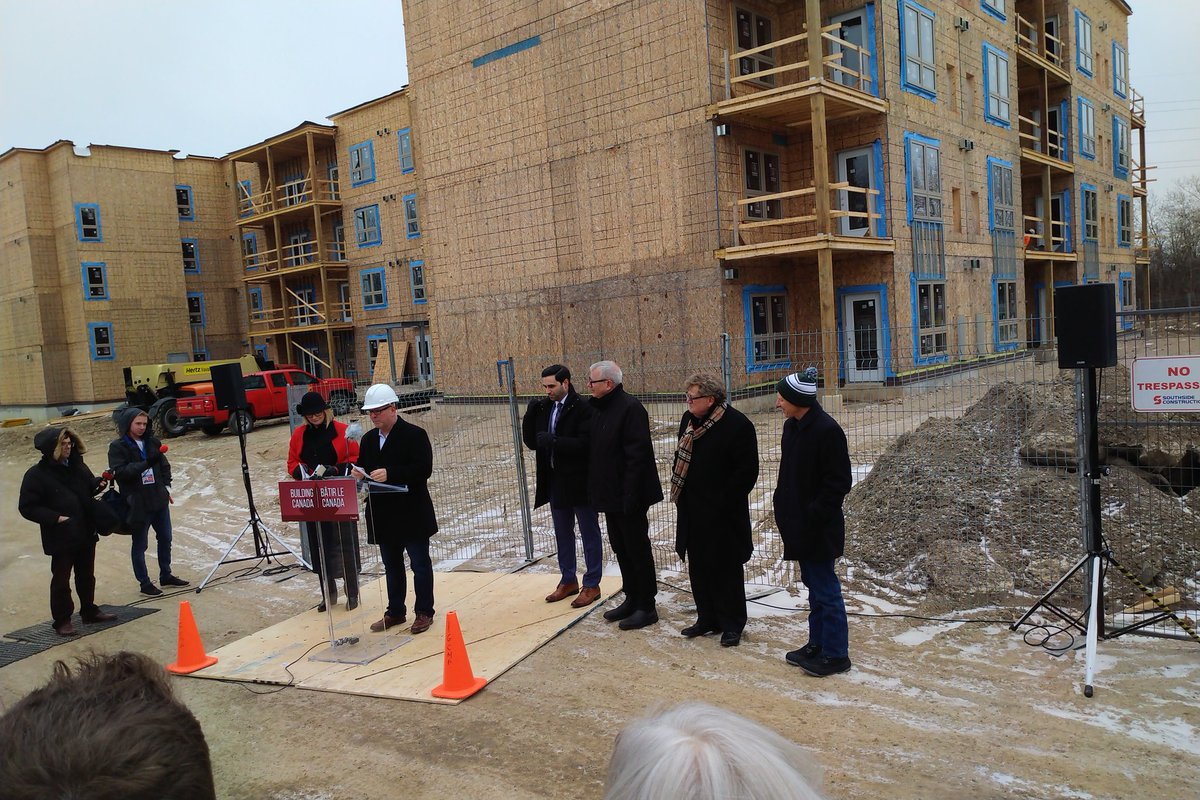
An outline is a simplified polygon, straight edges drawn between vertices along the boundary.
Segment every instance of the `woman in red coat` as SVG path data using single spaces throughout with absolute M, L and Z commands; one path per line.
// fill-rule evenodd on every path
M 347 476 L 358 455 L 358 442 L 346 438 L 347 425 L 333 419 L 333 412 L 319 393 L 308 392 L 295 409 L 306 421 L 293 432 L 290 442 L 287 469 L 292 478 L 301 479 Z M 322 598 L 316 610 L 323 612 L 338 600 L 336 579 L 340 576 L 344 579 L 348 610 L 354 610 L 359 604 L 357 572 L 359 567 L 357 523 L 352 522 L 301 522 L 306 529 L 310 544 L 313 567 L 321 582 Z

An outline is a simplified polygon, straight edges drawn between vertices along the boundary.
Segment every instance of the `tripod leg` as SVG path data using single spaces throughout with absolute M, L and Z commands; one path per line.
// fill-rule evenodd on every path
M 1102 580 L 1101 567 L 1102 555 L 1096 554 L 1090 556 L 1092 564 L 1092 572 L 1091 595 L 1086 638 L 1086 649 L 1084 695 L 1089 698 L 1093 696 L 1093 684 L 1096 653 L 1102 601 Z
M 233 540 L 224 552 L 221 557 L 201 583 L 197 586 L 196 593 L 200 593 L 210 580 L 220 566 L 224 564 L 230 553 L 247 531 L 251 529 L 252 522 L 248 522 L 240 533 Z
M 1015 631 L 1023 624 L 1040 608 L 1046 607 L 1062 618 L 1062 613 L 1049 603 L 1049 599 L 1081 569 L 1089 563 L 1090 555 L 1085 555 L 1078 562 L 1026 611 L 1022 617 L 1010 626 L 1010 630 Z M 1070 623 L 1075 624 L 1073 620 L 1065 618 Z
M 276 534 L 260 519 L 258 522 L 258 528 L 270 539 L 290 554 L 307 569 L 312 570 L 312 564 L 305 560 L 302 555 L 295 550 L 284 540 Z M 268 551 L 267 555 L 268 559 L 273 554 Z

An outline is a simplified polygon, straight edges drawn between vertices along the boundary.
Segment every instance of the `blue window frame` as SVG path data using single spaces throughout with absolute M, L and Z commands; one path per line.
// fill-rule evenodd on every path
M 81 269 L 82 281 L 85 301 L 105 301 L 110 299 L 107 285 L 106 262 L 81 262 Z
M 936 99 L 935 14 L 913 0 L 899 0 L 901 84 L 903 89 L 931 100 Z
M 993 344 L 995 351 L 1000 352 L 1017 349 L 1019 342 L 1019 327 L 1017 289 L 1017 282 L 1014 277 L 1007 277 L 994 275 L 992 281 L 993 285 L 992 300 L 993 332 Z
M 193 327 L 204 327 L 206 323 L 205 304 L 203 292 L 187 292 L 187 304 L 189 319 L 189 324 Z
M 412 137 L 411 128 L 406 128 L 397 131 L 398 153 L 398 157 L 401 170 L 404 174 L 413 172 L 415 168 L 414 157 L 412 147 Z
M 1094 56 L 1092 46 L 1092 24 L 1090 18 L 1080 10 L 1075 9 L 1075 25 L 1076 67 L 1079 72 L 1090 79 L 1094 74 Z
M 354 210 L 354 223 L 356 243 L 357 247 L 361 248 L 379 245 L 381 241 L 378 207 L 377 203 L 369 206 L 359 208 Z
M 1128 248 L 1132 247 L 1132 201 L 1130 196 L 1122 194 L 1117 194 L 1117 243 L 1119 247 Z
M 251 180 L 241 180 L 239 183 L 240 194 L 239 195 L 239 216 L 244 217 L 249 216 L 254 214 L 253 202 L 251 195 Z
M 183 271 L 187 274 L 199 274 L 200 270 L 200 259 L 197 240 L 192 238 L 181 239 L 181 250 L 183 265 Z
M 1135 309 L 1136 303 L 1134 277 L 1132 273 L 1122 271 L 1118 276 L 1118 299 L 1121 311 L 1131 311 Z M 1124 315 L 1119 318 L 1120 329 L 1126 330 L 1133 327 L 1134 319 L 1133 315 Z
M 410 284 L 413 304 L 425 304 L 427 301 L 423 260 L 413 260 L 409 262 Z
M 255 355 L 263 362 L 269 361 L 268 350 L 268 346 L 265 344 L 255 344 L 253 347 Z
M 255 270 L 259 267 L 258 250 L 258 241 L 256 232 L 245 232 L 242 237 L 242 247 L 244 270 Z
M 115 348 L 113 340 L 113 326 L 111 322 L 96 322 L 87 324 L 91 359 L 95 361 L 110 361 L 115 360 Z
M 78 242 L 103 242 L 100 208 L 98 204 L 90 203 L 77 203 L 74 207 Z
M 349 158 L 351 186 L 356 187 L 370 183 L 375 180 L 375 169 L 373 151 L 373 142 L 369 140 L 349 147 Z
M 403 196 L 403 208 L 406 234 L 406 238 L 410 239 L 417 238 L 421 235 L 419 223 L 416 194 L 412 193 Z
M 1004 128 L 1011 128 L 1009 73 L 1009 58 L 1006 53 L 985 42 L 983 46 L 983 72 L 986 95 L 985 106 L 985 121 Z
M 1079 96 L 1078 103 L 1079 152 L 1081 157 L 1091 160 L 1095 160 L 1096 150 L 1095 105 L 1089 100 Z
M 1016 215 L 1013 187 L 1013 162 L 989 156 L 987 161 L 989 232 L 1004 231 L 1015 233 Z
M 746 371 L 753 372 L 789 368 L 790 364 L 788 312 L 786 287 L 782 285 L 747 285 L 743 289 Z
M 383 267 L 360 270 L 360 281 L 363 306 L 364 310 L 382 309 L 388 307 L 387 286 L 386 276 Z
M 1126 49 L 1117 42 L 1113 40 L 1112 48 L 1113 90 L 1115 95 L 1122 99 L 1127 99 L 1129 85 L 1128 56 Z
M 369 373 L 373 375 L 379 352 L 380 344 L 387 341 L 387 334 L 368 334 L 366 338 Z
M 1006 21 L 1006 15 L 1005 0 L 980 0 L 980 4 L 983 11 L 999 20 Z
M 1130 129 L 1129 124 L 1124 118 L 1114 115 L 1112 121 L 1113 175 L 1122 180 L 1128 179 L 1130 168 Z
M 195 221 L 195 210 L 192 187 L 189 185 L 184 185 L 180 184 L 175 186 L 176 201 L 177 207 L 178 217 L 180 221 Z
M 1081 226 L 1082 242 L 1098 242 L 1099 232 L 1098 194 L 1096 185 L 1081 182 L 1080 187 L 1081 215 Z
M 839 286 L 836 290 L 835 312 L 836 328 L 843 334 L 838 337 L 839 357 L 839 378 L 846 379 L 846 326 L 853 325 L 853 320 L 849 321 L 844 317 L 845 305 L 844 299 L 847 295 L 879 293 L 879 322 L 878 337 L 879 358 L 878 363 L 885 377 L 896 377 L 892 361 L 891 344 L 891 325 L 888 301 L 889 287 L 885 284 Z
M 263 291 L 261 287 L 250 287 L 247 294 L 249 309 L 249 315 L 251 320 L 261 320 L 265 318 L 263 298 Z

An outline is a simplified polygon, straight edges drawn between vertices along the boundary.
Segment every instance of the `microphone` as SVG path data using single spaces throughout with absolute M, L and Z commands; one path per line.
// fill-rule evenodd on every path
M 161 444 L 159 449 L 161 454 L 162 453 L 167 453 L 169 449 L 167 444 Z
M 111 472 L 106 470 L 106 471 L 102 472 L 101 478 L 110 482 L 113 480 L 114 476 Z

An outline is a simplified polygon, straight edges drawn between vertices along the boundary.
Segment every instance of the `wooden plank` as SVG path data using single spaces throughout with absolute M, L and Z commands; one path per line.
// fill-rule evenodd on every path
M 407 342 L 403 340 L 397 341 L 398 346 L 395 353 L 395 361 L 396 375 L 392 376 L 391 367 L 391 361 L 388 341 L 384 340 L 379 343 L 377 356 L 372 374 L 372 383 L 382 383 L 391 384 L 398 383 L 405 373 L 405 369 L 408 352 Z
M 358 642 L 331 648 L 328 615 L 309 610 L 212 652 L 219 662 L 189 677 L 290 685 L 313 690 L 449 704 L 462 702 L 432 698 L 429 690 L 442 682 L 446 614 L 440 610 L 427 634 L 411 635 L 406 624 L 381 633 L 370 632 L 369 624 L 382 616 L 386 590 L 382 579 L 361 587 L 361 605 L 353 612 L 334 610 L 333 640 L 357 636 Z M 434 574 L 438 608 L 457 613 L 473 674 L 493 680 L 597 606 L 575 609 L 567 602 L 548 604 L 543 599 L 546 581 L 545 574 L 451 572 Z M 361 652 L 384 653 L 368 663 L 349 663 L 321 660 L 343 651 L 353 656 L 355 647 Z

